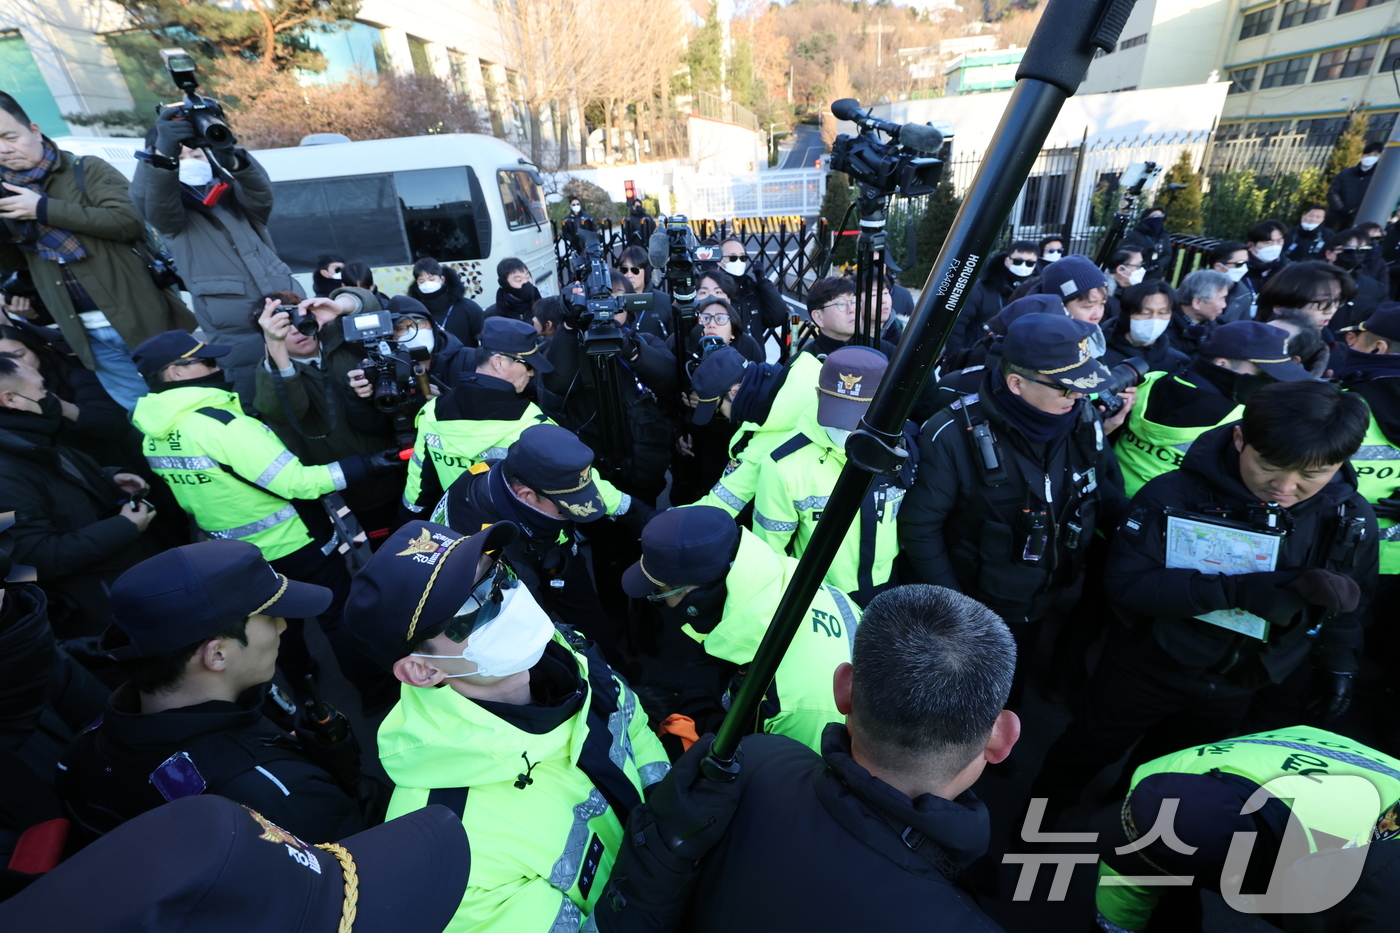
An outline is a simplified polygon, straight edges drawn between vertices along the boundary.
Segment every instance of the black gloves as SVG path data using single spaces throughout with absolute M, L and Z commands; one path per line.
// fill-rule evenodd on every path
M 1232 587 L 1231 606 L 1244 610 L 1264 619 L 1273 625 L 1287 625 L 1306 607 L 1307 601 L 1303 595 L 1289 586 L 1301 575 L 1296 571 L 1274 571 L 1254 573 L 1225 577 L 1227 587 Z
M 181 117 L 182 107 L 166 107 L 159 116 L 155 127 L 157 136 L 155 147 L 158 152 L 173 159 L 179 159 L 182 145 L 186 145 L 195 140 L 198 134 L 190 121 Z
M 1312 682 L 1304 697 L 1304 708 L 1307 718 L 1325 725 L 1346 712 L 1352 702 L 1354 690 L 1354 674 L 1315 669 Z
M 401 458 L 399 449 L 389 449 L 369 455 L 358 455 L 346 458 L 336 462 L 343 474 L 347 486 L 354 485 L 374 477 L 390 474 L 407 467 L 406 461 Z
M 1359 586 L 1351 577 L 1338 573 L 1315 568 L 1303 572 L 1298 578 L 1289 584 L 1289 588 L 1297 591 L 1308 603 L 1323 607 L 1333 612 L 1352 612 L 1357 606 L 1361 596 Z

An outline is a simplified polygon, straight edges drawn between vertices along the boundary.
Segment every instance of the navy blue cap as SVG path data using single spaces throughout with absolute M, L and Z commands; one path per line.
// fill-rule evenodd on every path
M 1010 325 L 1003 343 L 1003 356 L 1012 364 L 1035 371 L 1074 391 L 1091 393 L 1110 378 L 1109 370 L 1093 354 L 1091 346 L 1094 334 L 1100 331 L 1096 325 L 1068 317 L 1061 313 L 1032 313 L 1021 317 Z
M 412 520 L 389 536 L 363 569 L 354 577 L 344 611 L 343 622 L 364 653 L 388 670 L 420 642 L 441 633 L 464 606 L 478 582 L 477 566 L 482 552 L 499 551 L 514 541 L 519 533 L 516 525 L 501 521 L 468 537 L 435 522 Z
M 243 933 L 254 930 L 276 930 L 282 933 L 332 933 L 347 914 L 350 871 L 337 854 L 306 842 L 247 807 L 217 795 L 200 795 L 180 798 L 135 817 L 84 848 L 0 906 L 0 925 L 13 930 L 141 930 L 147 933 Z M 354 933 L 444 930 L 460 905 L 470 871 L 470 848 L 461 820 L 445 806 L 431 805 L 338 841 L 354 868 Z
M 101 636 L 100 647 L 115 659 L 155 656 L 214 636 L 251 615 L 259 613 L 293 619 L 315 617 L 329 606 L 333 594 L 325 587 L 293 581 L 276 571 L 263 557 L 258 547 L 246 541 L 228 539 L 208 541 L 167 550 L 130 568 L 114 582 L 110 595 L 112 622 Z
M 518 358 L 538 372 L 547 373 L 553 371 L 553 366 L 542 351 L 538 336 L 532 325 L 523 321 L 503 316 L 492 316 L 484 322 L 481 338 L 481 346 L 491 352 Z
M 573 521 L 587 523 L 606 517 L 607 510 L 595 481 L 592 466 L 595 453 L 570 430 L 552 424 L 537 424 L 525 429 L 508 450 L 503 466 L 507 478 L 521 482 L 560 507 L 564 517 Z
M 1266 374 L 1281 381 L 1304 381 L 1312 378 L 1308 370 L 1293 360 L 1286 347 L 1289 335 L 1281 328 L 1255 321 L 1236 321 L 1217 326 L 1199 348 L 1199 356 L 1207 361 L 1219 358 L 1234 360 L 1246 360 L 1253 363 Z
M 1046 267 L 1042 274 L 1042 292 L 1065 301 L 1096 288 L 1107 288 L 1107 278 L 1105 273 L 1086 256 L 1076 254 L 1065 256 Z
M 171 330 L 152 337 L 138 345 L 131 353 L 140 374 L 144 377 L 161 370 L 176 360 L 188 358 L 197 359 L 214 359 L 225 355 L 231 351 L 231 347 L 201 342 L 185 331 Z
M 865 346 L 846 346 L 833 351 L 823 362 L 818 385 L 817 421 L 821 426 L 854 431 L 868 410 L 888 366 L 888 358 L 880 351 Z
M 697 366 L 691 378 L 692 387 L 699 400 L 690 420 L 697 426 L 709 423 L 720 403 L 733 387 L 742 382 L 747 362 L 740 352 L 732 347 L 725 346 L 714 352 Z
M 622 588 L 631 598 L 643 598 L 663 588 L 710 583 L 726 577 L 739 537 L 739 528 L 728 513 L 716 507 L 695 505 L 670 509 L 655 516 L 644 529 L 641 536 L 642 557 L 623 573 Z
M 1004 335 L 1011 324 L 1019 318 L 1031 313 L 1044 313 L 1068 316 L 1068 312 L 1059 298 L 1046 294 L 1030 294 L 1009 303 L 1002 308 L 985 326 L 988 331 L 994 334 Z
M 1400 341 L 1400 303 L 1392 302 L 1386 302 L 1380 304 L 1364 321 L 1356 325 L 1341 330 L 1371 333 L 1391 341 Z

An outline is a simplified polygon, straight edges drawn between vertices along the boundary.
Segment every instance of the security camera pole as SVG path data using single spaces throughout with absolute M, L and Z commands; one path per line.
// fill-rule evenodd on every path
M 999 125 L 922 292 L 922 296 L 866 417 L 847 443 L 847 462 L 728 714 L 705 763 L 705 774 L 716 780 L 731 779 L 738 771 L 735 755 L 741 737 L 751 725 L 759 703 L 855 515 L 875 474 L 893 474 L 908 455 L 900 446 L 902 428 L 1013 205 L 1063 105 L 1081 83 L 1096 49 L 1113 50 L 1135 0 L 1051 0 L 1017 71 L 1017 83 Z

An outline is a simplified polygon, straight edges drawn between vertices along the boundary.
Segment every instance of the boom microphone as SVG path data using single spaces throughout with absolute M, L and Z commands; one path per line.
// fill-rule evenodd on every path
M 858 100 L 847 98 L 835 101 L 831 106 L 831 112 L 837 119 L 853 122 L 862 127 L 883 132 L 897 140 L 900 145 L 919 152 L 934 153 L 943 145 L 943 133 L 928 124 L 898 124 L 875 117 L 861 109 Z
M 669 239 L 662 226 L 658 226 L 657 230 L 650 236 L 648 243 L 648 259 L 652 272 L 652 286 L 659 285 L 665 274 L 669 258 Z

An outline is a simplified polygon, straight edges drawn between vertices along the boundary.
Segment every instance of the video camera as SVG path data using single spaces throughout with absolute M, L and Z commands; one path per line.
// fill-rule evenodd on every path
M 583 255 L 574 260 L 575 277 L 582 287 L 581 292 L 571 290 L 565 297 L 565 323 L 578 333 L 585 353 L 590 356 L 612 355 L 623 351 L 627 344 L 627 335 L 613 316 L 624 311 L 629 311 L 629 321 L 634 320 L 637 312 L 651 307 L 651 295 L 622 296 L 633 301 L 626 302 L 611 293 L 611 271 L 602 257 L 601 243 L 596 233 L 580 229 L 579 236 L 584 246 Z
M 845 172 L 854 181 L 871 189 L 874 196 L 887 198 L 897 192 L 907 197 L 927 195 L 934 191 L 941 177 L 944 161 L 931 155 L 943 148 L 944 134 L 929 124 L 898 124 L 876 118 L 861 110 L 858 100 L 848 98 L 835 101 L 830 111 L 839 119 L 856 123 L 861 128 L 858 136 L 838 135 L 832 145 L 831 170 Z M 890 141 L 880 141 L 876 133 L 883 133 L 890 137 Z
M 192 56 L 181 48 L 161 49 L 160 54 L 172 81 L 184 94 L 184 102 L 179 107 L 179 118 L 187 121 L 194 127 L 197 136 L 187 144 L 194 149 L 230 149 L 237 144 L 236 138 L 224 120 L 222 107 L 216 100 L 199 95 L 199 82 L 196 76 L 197 67 Z M 165 109 L 158 105 L 157 113 Z
M 1109 382 L 1099 390 L 1095 399 L 1096 403 L 1103 408 L 1105 417 L 1110 418 L 1117 414 L 1127 402 L 1117 394 L 1128 388 L 1139 385 L 1148 373 L 1150 365 L 1143 357 L 1131 357 L 1111 368 Z
M 429 395 L 425 363 L 432 354 L 425 348 L 413 348 L 406 358 L 392 346 L 395 329 L 391 314 L 386 310 L 362 312 L 345 317 L 345 340 L 362 343 L 367 356 L 360 365 L 373 388 L 372 402 L 379 411 L 396 414 L 425 403 Z

